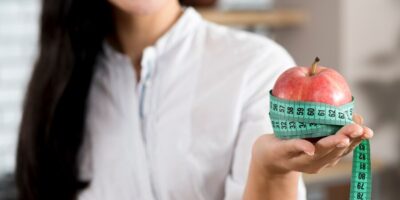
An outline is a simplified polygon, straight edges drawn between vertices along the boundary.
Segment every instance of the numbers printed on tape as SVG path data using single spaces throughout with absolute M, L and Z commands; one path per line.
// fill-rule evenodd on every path
M 352 119 L 354 103 L 354 99 L 349 103 L 339 107 L 321 103 L 285 100 L 273 96 L 270 90 L 270 112 L 269 114 L 274 132 L 277 137 L 282 139 L 303 138 L 311 138 L 327 136 L 334 134 L 342 127 L 347 124 L 353 123 Z M 368 140 L 363 140 L 360 145 L 356 147 L 353 153 L 353 162 L 350 193 L 350 200 L 371 200 L 371 189 L 372 182 L 370 156 L 370 146 Z
M 279 99 L 275 97 L 270 93 L 270 115 L 272 115 L 276 118 L 286 119 L 287 120 L 307 122 L 321 124 L 338 125 L 342 126 L 347 124 L 352 123 L 352 116 L 353 112 L 354 100 L 348 104 L 338 107 L 322 103 L 305 102 Z
M 350 194 L 350 198 L 351 200 L 355 199 L 360 200 L 367 200 L 371 199 L 371 191 L 372 187 L 371 182 L 372 179 L 371 174 L 370 151 L 369 146 L 369 140 L 363 140 L 361 144 L 355 149 L 353 156 L 353 170 L 352 174 L 353 174 L 351 183 Z

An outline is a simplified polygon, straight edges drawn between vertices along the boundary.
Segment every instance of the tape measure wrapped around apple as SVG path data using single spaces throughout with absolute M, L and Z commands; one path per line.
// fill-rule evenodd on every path
M 311 67 L 293 67 L 284 72 L 277 80 L 270 94 L 270 117 L 275 136 L 282 139 L 302 138 L 306 139 L 314 143 L 322 137 L 328 136 L 336 133 L 344 125 L 352 123 L 354 100 L 351 94 L 351 91 L 344 77 L 334 70 L 326 67 L 318 66 L 319 58 L 317 57 Z M 363 140 L 359 146 L 353 151 L 353 166 L 351 182 L 350 195 L 351 200 L 371 200 L 371 183 L 370 157 L 369 140 Z

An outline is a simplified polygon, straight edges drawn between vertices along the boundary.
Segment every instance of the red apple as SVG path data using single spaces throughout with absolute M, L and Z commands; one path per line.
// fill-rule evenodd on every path
M 301 66 L 290 68 L 280 75 L 273 88 L 272 93 L 275 96 L 283 99 L 292 100 L 324 103 L 336 106 L 340 106 L 347 103 L 351 102 L 352 98 L 352 95 L 349 87 L 343 76 L 334 70 L 330 68 L 318 66 L 319 58 L 317 58 L 311 67 L 301 67 Z
M 352 101 L 352 95 L 349 87 L 343 76 L 334 70 L 326 67 L 318 66 L 319 58 L 317 57 L 311 67 L 301 67 L 301 66 L 290 68 L 280 75 L 275 84 L 272 91 L 272 95 L 279 98 L 290 100 L 325 103 L 336 106 L 340 106 Z M 321 137 L 317 138 L 308 138 L 308 140 L 313 143 L 317 142 Z

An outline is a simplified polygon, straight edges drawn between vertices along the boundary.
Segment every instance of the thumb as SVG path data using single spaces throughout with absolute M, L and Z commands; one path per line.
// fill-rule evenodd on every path
M 291 139 L 285 141 L 284 147 L 287 153 L 290 154 L 305 153 L 311 156 L 313 156 L 315 151 L 315 146 L 310 142 L 306 140 L 302 139 Z
M 360 115 L 356 113 L 353 113 L 353 121 L 358 124 L 362 125 L 364 121 L 363 117 Z

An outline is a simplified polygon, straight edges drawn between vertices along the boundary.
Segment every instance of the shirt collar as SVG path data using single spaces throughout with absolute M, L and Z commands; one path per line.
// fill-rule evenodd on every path
M 201 17 L 194 8 L 190 7 L 186 7 L 182 15 L 172 27 L 162 36 L 158 39 L 154 46 L 159 54 L 167 51 L 176 44 L 183 39 L 195 31 L 199 26 L 202 21 Z
M 145 54 L 146 49 L 152 48 L 156 49 L 157 55 L 163 54 L 162 53 L 166 52 L 180 41 L 195 31 L 202 21 L 202 18 L 198 12 L 194 8 L 190 7 L 185 7 L 183 13 L 180 17 L 170 29 L 158 39 L 154 45 L 145 48 L 143 54 Z M 121 53 L 116 50 L 110 45 L 105 41 L 103 45 L 104 52 L 106 57 L 109 58 L 126 61 L 130 62 L 130 59 L 125 55 Z

